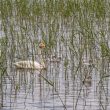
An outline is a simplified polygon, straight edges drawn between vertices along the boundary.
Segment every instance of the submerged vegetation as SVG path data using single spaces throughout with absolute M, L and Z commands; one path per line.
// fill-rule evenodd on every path
M 44 59 L 46 63 L 47 59 L 53 57 L 51 56 L 61 57 L 61 64 L 62 70 L 61 72 L 59 64 L 57 63 L 53 66 L 50 64 L 46 64 L 47 66 L 48 67 L 46 75 L 42 76 L 43 80 L 57 91 L 59 97 L 65 109 L 67 109 L 65 104 L 60 96 L 58 81 L 59 82 L 60 73 L 63 74 L 64 80 L 65 82 L 71 80 L 69 79 L 70 75 L 73 84 L 80 79 L 80 93 L 78 90 L 78 98 L 74 101 L 73 108 L 77 109 L 78 99 L 81 93 L 84 79 L 87 75 L 93 76 L 98 74 L 98 84 L 100 95 L 100 101 L 103 93 L 105 96 L 107 101 L 107 96 L 106 91 L 107 93 L 109 75 L 110 51 L 110 0 L 0 0 L 0 43 L 0 90 L 1 94 L 3 93 L 3 86 L 2 82 L 8 80 L 14 80 L 11 82 L 16 82 L 14 88 L 20 88 L 15 90 L 17 95 L 17 90 L 20 90 L 21 82 L 19 83 L 15 81 L 14 76 L 10 77 L 12 75 L 14 75 L 13 70 L 14 70 L 13 63 L 20 60 L 25 60 L 29 59 L 34 60 L 41 54 Z M 39 54 L 39 43 L 42 39 L 45 43 L 45 47 Z M 103 105 L 103 102 L 99 101 L 100 103 L 101 109 L 105 110 L 107 105 Z M 104 88 L 104 84 L 106 84 L 107 88 Z M 3 94 L 0 96 L 3 100 Z M 3 104 L 1 99 L 1 101 L 2 106 Z M 8 77 L 8 79 L 5 78 Z M 24 83 L 27 84 L 27 82 Z

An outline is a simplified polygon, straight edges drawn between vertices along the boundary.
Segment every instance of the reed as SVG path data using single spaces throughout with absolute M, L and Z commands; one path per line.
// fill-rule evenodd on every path
M 76 81 L 78 75 L 80 78 L 80 83 L 85 75 L 84 71 L 87 66 L 88 72 L 93 75 L 94 68 L 96 72 L 99 73 L 100 79 L 101 84 L 103 84 L 103 78 L 101 78 L 105 76 L 109 77 L 107 69 L 108 70 L 110 58 L 110 44 L 109 40 L 110 40 L 109 36 L 110 24 L 110 4 L 109 0 L 43 0 L 45 1 L 35 0 L 30 1 L 28 0 L 0 0 L 0 20 L 1 22 L 0 27 L 4 34 L 4 38 L 0 38 L 0 52 L 1 50 L 0 59 L 0 76 L 1 74 L 0 80 L 2 83 L 2 78 L 4 75 L 4 69 L 6 73 L 8 68 L 13 68 L 12 63 L 13 62 L 19 59 L 24 59 L 22 60 L 30 59 L 34 60 L 38 55 L 38 51 L 39 43 L 42 39 L 45 43 L 45 49 L 41 53 L 44 58 L 49 58 L 53 55 L 57 56 L 61 56 L 62 73 L 64 72 L 64 79 L 65 81 L 69 80 L 69 74 L 73 75 L 72 76 L 72 82 Z M 54 79 L 52 79 L 57 88 L 58 80 L 54 80 L 60 76 L 60 69 L 56 72 L 54 68 L 61 67 L 57 64 L 50 65 L 46 72 Z M 82 61 L 84 60 L 92 62 L 94 66 L 91 66 L 92 64 L 88 66 Z M 53 83 L 49 83 L 48 77 L 44 77 L 43 80 L 53 87 Z M 82 89 L 81 87 L 79 95 L 80 95 Z M 76 108 L 78 100 L 77 101 L 75 107 Z M 8 64 L 7 66 L 7 62 L 11 62 Z M 56 73 L 56 75 L 53 74 Z

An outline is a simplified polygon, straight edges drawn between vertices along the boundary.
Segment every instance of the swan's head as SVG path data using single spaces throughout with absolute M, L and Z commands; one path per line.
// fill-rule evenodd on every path
M 39 48 L 44 49 L 45 47 L 45 42 L 42 40 L 39 45 Z

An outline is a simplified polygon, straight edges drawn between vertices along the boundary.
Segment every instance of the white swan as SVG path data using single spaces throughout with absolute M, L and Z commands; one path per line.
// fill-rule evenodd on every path
M 42 58 L 41 57 L 42 63 L 43 64 L 41 64 L 36 61 L 29 60 L 25 61 L 19 61 L 14 63 L 14 64 L 17 68 L 28 69 L 35 69 L 40 70 L 46 68 L 44 62 Z M 45 44 L 42 40 L 40 44 L 39 45 L 40 50 L 41 49 L 45 48 Z
M 43 63 L 41 64 L 35 61 L 27 60 L 29 61 L 19 61 L 13 64 L 18 68 L 29 69 L 38 69 L 36 70 L 44 69 L 45 68 L 45 64 Z

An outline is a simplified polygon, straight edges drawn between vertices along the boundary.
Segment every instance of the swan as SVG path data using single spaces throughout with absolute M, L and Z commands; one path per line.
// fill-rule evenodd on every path
M 44 69 L 46 68 L 45 64 L 42 58 L 41 57 L 42 63 L 40 64 L 39 62 L 30 60 L 25 60 L 27 61 L 23 60 L 25 61 L 20 61 L 13 63 L 17 68 L 28 69 L 35 69 L 39 70 Z M 40 50 L 41 49 L 44 49 L 45 47 L 45 42 L 43 41 L 41 41 L 39 45 Z
M 45 64 L 43 63 L 41 64 L 36 61 L 30 61 L 32 60 L 24 61 L 26 60 L 22 61 L 19 61 L 14 63 L 14 64 L 17 68 L 30 69 L 39 69 L 37 70 L 41 69 L 44 69 L 45 68 Z

